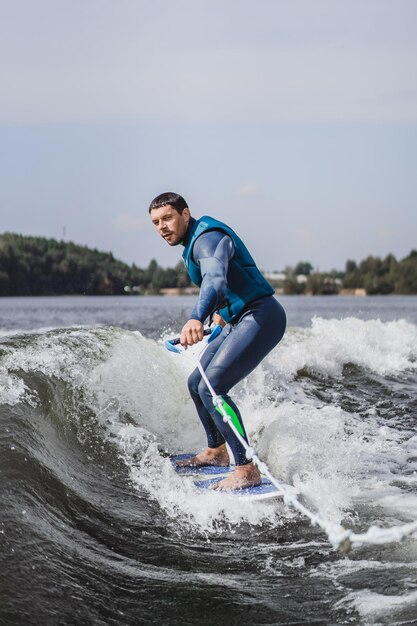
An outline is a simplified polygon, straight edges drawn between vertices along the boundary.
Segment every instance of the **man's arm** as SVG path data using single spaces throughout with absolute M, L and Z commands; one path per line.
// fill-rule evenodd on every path
M 201 235 L 194 244 L 193 253 L 194 260 L 200 267 L 203 280 L 201 285 L 199 297 L 194 307 L 189 320 L 183 328 L 181 334 L 181 342 L 182 346 L 191 345 L 202 340 L 203 324 L 204 320 L 218 309 L 224 302 L 227 285 L 227 274 L 229 263 L 234 253 L 234 244 L 229 236 L 219 231 L 210 231 Z
M 200 289 L 200 294 L 191 314 L 190 319 L 195 319 L 202 322 L 221 306 L 224 302 L 227 285 L 227 273 L 230 260 L 234 253 L 234 244 L 229 236 L 219 231 L 209 231 L 198 238 L 194 246 L 193 253 L 194 260 L 200 267 L 203 280 Z

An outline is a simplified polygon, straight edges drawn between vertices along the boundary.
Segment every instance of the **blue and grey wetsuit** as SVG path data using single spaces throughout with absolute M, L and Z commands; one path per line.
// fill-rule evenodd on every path
M 203 356 L 201 363 L 215 392 L 223 397 L 236 414 L 240 424 L 243 437 L 247 437 L 238 408 L 227 394 L 231 388 L 249 374 L 278 343 L 285 332 L 286 320 L 284 309 L 273 296 L 273 289 L 263 278 L 243 243 L 229 227 L 206 216 L 197 221 L 192 219 L 186 236 L 184 258 L 187 269 L 193 281 L 200 285 L 200 295 L 190 317 L 203 322 L 217 310 L 228 323 L 220 335 L 210 343 Z M 214 406 L 210 393 L 197 368 L 190 376 L 188 382 L 190 393 L 207 435 L 208 446 L 215 449 L 226 441 L 231 449 L 236 465 L 247 464 L 244 448 Z

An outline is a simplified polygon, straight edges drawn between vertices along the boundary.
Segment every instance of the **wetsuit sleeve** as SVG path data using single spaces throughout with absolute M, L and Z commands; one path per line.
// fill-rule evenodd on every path
M 204 322 L 206 318 L 217 310 L 224 303 L 227 285 L 227 273 L 230 259 L 234 256 L 234 245 L 232 239 L 224 233 L 219 231 L 209 231 L 201 235 L 196 241 L 193 247 L 193 257 L 195 262 L 199 265 L 202 276 L 202 282 L 198 300 L 195 305 L 191 314 L 190 319 L 196 319 Z

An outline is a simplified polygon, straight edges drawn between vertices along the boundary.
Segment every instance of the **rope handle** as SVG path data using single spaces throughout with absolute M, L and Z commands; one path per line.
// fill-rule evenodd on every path
M 203 334 L 205 336 L 209 336 L 208 344 L 212 341 L 221 333 L 222 329 L 221 325 L 217 325 L 212 328 L 208 328 L 204 329 Z M 173 352 L 179 353 L 181 352 L 180 348 L 176 347 L 180 344 L 180 336 L 166 341 L 165 340 L 164 345 L 166 349 Z

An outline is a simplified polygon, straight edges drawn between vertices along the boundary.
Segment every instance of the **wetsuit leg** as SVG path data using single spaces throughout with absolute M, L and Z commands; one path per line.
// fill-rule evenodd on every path
M 240 422 L 246 441 L 247 438 L 238 408 L 227 394 L 232 387 L 249 374 L 280 341 L 285 331 L 286 321 L 285 311 L 273 296 L 255 300 L 236 325 L 226 327 L 218 338 L 211 343 L 202 357 L 202 365 L 211 384 L 216 393 L 222 396 L 235 412 Z M 209 447 L 217 447 L 226 441 L 230 447 L 237 465 L 247 464 L 244 447 L 237 439 L 228 424 L 224 423 L 222 417 L 215 408 L 209 391 L 197 369 L 190 375 L 189 388 L 200 418 L 207 433 Z
M 203 402 L 199 392 L 199 386 L 202 380 L 200 372 L 197 367 L 188 378 L 188 386 L 190 394 L 193 400 L 207 436 L 208 447 L 215 448 L 225 443 L 225 439 L 215 424 L 210 413 Z M 221 334 L 208 345 L 201 359 L 202 366 L 205 371 L 213 357 L 226 338 L 227 331 L 225 328 Z

